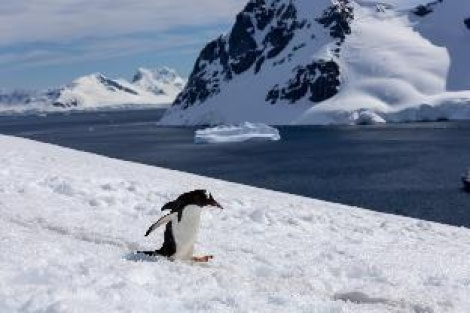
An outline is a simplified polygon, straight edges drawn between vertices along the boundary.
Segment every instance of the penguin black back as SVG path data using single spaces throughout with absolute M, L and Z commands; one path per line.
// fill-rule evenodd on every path
M 199 189 L 200 190 L 195 190 L 185 193 L 181 194 L 176 200 L 169 202 L 162 207 L 161 211 L 165 211 L 168 210 L 172 213 L 178 212 L 178 220 L 181 221 L 182 216 L 184 208 L 190 205 L 195 205 L 201 207 L 210 206 L 214 206 L 222 209 L 222 207 L 212 196 L 209 192 L 205 190 Z

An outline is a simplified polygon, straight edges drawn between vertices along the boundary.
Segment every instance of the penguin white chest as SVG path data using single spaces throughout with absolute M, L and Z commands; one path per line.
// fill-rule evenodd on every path
M 176 252 L 173 257 L 177 259 L 189 259 L 193 258 L 194 246 L 196 242 L 199 229 L 200 225 L 200 217 L 202 209 L 201 207 L 194 205 L 189 205 L 183 209 L 181 220 L 179 220 L 177 215 L 172 219 L 173 233 L 174 238 L 176 246 Z

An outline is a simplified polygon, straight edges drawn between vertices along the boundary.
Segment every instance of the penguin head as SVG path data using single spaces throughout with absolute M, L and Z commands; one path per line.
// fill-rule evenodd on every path
M 213 197 L 211 193 L 206 190 L 196 190 L 189 193 L 193 195 L 193 200 L 195 204 L 202 207 L 209 206 L 216 207 L 222 209 L 224 208 L 213 198 Z
M 194 190 L 180 195 L 177 199 L 166 204 L 162 207 L 162 211 L 171 210 L 172 212 L 177 211 L 182 209 L 188 205 L 196 205 L 200 207 L 204 207 L 209 206 L 215 207 L 223 209 L 223 208 L 213 197 L 209 191 L 200 189 L 202 190 Z

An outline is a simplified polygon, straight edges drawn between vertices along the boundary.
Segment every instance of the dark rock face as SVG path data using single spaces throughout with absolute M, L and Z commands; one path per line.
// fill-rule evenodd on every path
M 72 100 L 66 103 L 58 101 L 52 103 L 54 104 L 51 104 L 55 107 L 64 108 L 78 107 L 78 101 L 75 99 Z
M 470 31 L 470 17 L 464 20 L 464 24 L 466 25 L 467 29 L 469 29 Z
M 443 2 L 443 0 L 437 0 L 427 4 L 418 6 L 412 11 L 416 16 L 423 17 L 435 11 L 434 10 L 435 5 L 436 5 Z
M 132 89 L 125 87 L 120 84 L 101 75 L 100 74 L 97 78 L 100 82 L 102 84 L 109 90 L 114 91 L 118 90 L 126 92 L 134 95 L 138 95 L 138 93 Z
M 266 57 L 269 59 L 273 58 L 283 51 L 290 42 L 294 36 L 296 29 L 302 29 L 305 25 L 307 21 L 298 21 L 297 16 L 297 11 L 295 7 L 291 2 L 286 7 L 282 6 L 276 13 L 277 21 L 266 36 L 263 41 L 264 47 L 269 47 L 266 52 Z
M 350 24 L 353 18 L 353 7 L 349 0 L 340 0 L 323 11 L 319 17 L 307 20 L 299 17 L 299 13 L 294 0 L 250 0 L 242 11 L 237 15 L 235 23 L 229 35 L 220 37 L 207 45 L 201 52 L 195 64 L 185 89 L 179 94 L 173 105 L 185 109 L 197 103 L 201 103 L 221 92 L 221 85 L 230 81 L 238 75 L 251 71 L 256 74 L 270 66 L 277 66 L 292 60 L 297 51 L 307 47 L 306 43 L 301 43 L 297 45 L 284 57 L 273 62 L 267 62 L 283 54 L 299 30 L 310 30 L 315 21 L 323 27 L 328 29 L 333 41 L 337 40 L 337 47 L 334 52 L 339 55 L 341 44 L 351 32 Z M 273 87 L 265 98 L 273 104 L 282 99 L 293 103 L 308 95 L 308 99 L 314 103 L 328 98 L 337 93 L 339 86 L 339 66 L 332 60 L 312 61 L 308 60 L 309 64 L 295 68 L 293 76 L 284 87 Z M 311 34 L 309 40 L 315 40 L 315 34 Z
M 340 77 L 340 70 L 337 62 L 331 61 L 316 61 L 304 67 L 297 67 L 294 71 L 294 77 L 289 80 L 282 89 L 279 85 L 274 86 L 267 94 L 266 100 L 273 104 L 280 100 L 287 100 L 291 103 L 294 103 L 306 96 L 312 102 L 319 102 L 327 99 L 335 95 L 338 91 L 340 84 L 339 75 Z
M 423 17 L 421 16 L 425 16 L 433 12 L 432 8 L 427 5 L 420 5 L 414 9 L 413 13 L 418 16 Z
M 293 77 L 282 87 L 276 85 L 267 93 L 266 100 L 272 104 L 276 104 L 280 100 L 286 100 L 292 104 L 307 96 L 309 101 L 316 103 L 323 101 L 337 94 L 340 86 L 340 69 L 338 64 L 333 60 L 319 60 L 307 65 L 295 68 Z M 337 48 L 333 51 L 339 56 L 341 44 L 345 41 L 347 35 L 351 33 L 351 29 L 350 24 L 354 17 L 353 8 L 349 1 L 340 1 L 336 6 L 332 6 L 325 10 L 320 18 L 315 20 L 324 27 L 330 30 L 330 37 L 338 39 Z M 302 46 L 295 48 L 300 49 Z
M 223 37 L 219 37 L 218 39 L 211 42 L 202 50 L 196 62 L 185 89 L 177 97 L 173 105 L 183 105 L 183 108 L 187 108 L 197 102 L 203 102 L 208 98 L 220 92 L 220 83 L 222 80 L 227 81 L 232 79 L 232 71 L 229 62 L 229 56 L 226 47 L 227 43 Z M 211 76 L 207 77 L 208 66 L 214 63 L 218 63 L 218 70 L 214 70 Z
M 272 20 L 275 14 L 275 9 L 272 7 L 266 7 L 266 0 L 253 0 L 248 3 L 242 13 L 244 12 L 249 14 L 255 18 L 256 24 L 257 29 L 264 30 L 266 27 Z
M 272 58 L 281 52 L 293 36 L 294 29 L 300 25 L 288 19 L 296 19 L 296 11 L 293 3 L 286 7 L 275 7 L 279 0 L 268 6 L 265 0 L 251 0 L 237 16 L 236 21 L 228 37 L 221 37 L 209 43 L 201 52 L 196 62 L 185 89 L 179 95 L 173 105 L 183 105 L 183 109 L 193 105 L 197 102 L 202 102 L 219 93 L 221 82 L 231 80 L 234 75 L 239 75 L 254 67 L 254 72 L 258 73 L 263 65 L 266 58 Z M 277 19 L 276 26 L 271 28 L 262 43 L 258 43 L 254 37 L 257 31 L 263 31 Z
M 257 47 L 257 43 L 253 38 L 255 31 L 254 25 L 252 23 L 251 18 L 247 13 L 243 12 L 237 16 L 236 22 L 229 37 L 228 53 L 231 59 L 230 64 L 231 67 L 236 74 L 239 74 L 245 71 L 252 66 L 256 59 L 258 54 Z
M 322 17 L 316 19 L 318 23 L 322 24 L 326 28 L 330 28 L 330 35 L 334 38 L 340 39 L 342 43 L 346 36 L 351 33 L 350 22 L 354 19 L 353 8 L 348 1 L 340 1 L 337 6 L 332 6 L 323 13 Z

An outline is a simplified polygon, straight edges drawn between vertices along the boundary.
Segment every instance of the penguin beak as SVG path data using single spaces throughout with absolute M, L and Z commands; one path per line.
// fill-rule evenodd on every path
M 223 209 L 223 208 L 218 202 L 213 199 L 212 200 L 211 205 L 215 207 L 217 207 L 221 209 Z

